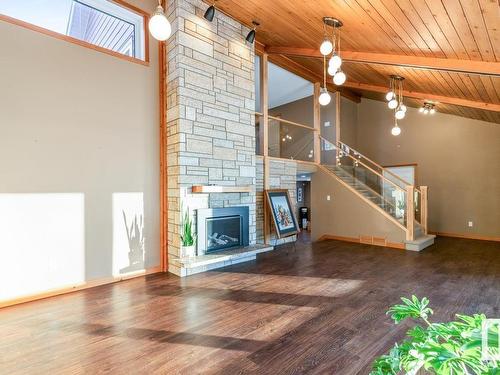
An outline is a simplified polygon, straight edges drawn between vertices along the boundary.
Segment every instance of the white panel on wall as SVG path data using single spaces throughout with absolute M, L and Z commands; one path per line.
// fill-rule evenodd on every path
M 57 288 L 82 284 L 85 280 L 85 244 L 84 193 L 29 193 L 27 194 L 0 194 L 0 301 L 34 294 Z

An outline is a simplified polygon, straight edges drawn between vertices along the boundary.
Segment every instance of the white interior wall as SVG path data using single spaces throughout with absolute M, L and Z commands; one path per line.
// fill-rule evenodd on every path
M 123 275 L 131 271 L 159 266 L 159 139 L 157 42 L 150 41 L 150 66 L 143 66 L 4 22 L 0 20 L 0 38 L 4 53 L 0 57 L 0 256 L 0 300 L 38 293 L 50 289 L 69 286 L 97 279 Z M 129 249 L 140 250 L 142 235 L 144 239 L 144 260 L 129 261 Z M 137 1 L 131 2 L 147 11 L 154 8 L 155 0 Z M 130 234 L 130 243 L 125 226 L 125 221 Z

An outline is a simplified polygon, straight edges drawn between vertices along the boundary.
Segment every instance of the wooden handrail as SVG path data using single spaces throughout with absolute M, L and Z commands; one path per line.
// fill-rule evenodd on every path
M 368 161 L 381 169 L 405 184 L 404 186 L 405 186 L 412 185 L 403 179 L 392 172 L 388 170 L 372 160 L 348 145 L 340 141 L 337 142 L 351 149 Z M 415 188 L 418 190 L 416 187 Z
M 294 126 L 304 128 L 313 132 L 318 131 L 312 127 L 294 122 L 292 121 L 287 120 L 277 117 L 268 115 L 269 119 L 277 120 L 277 121 L 281 122 Z

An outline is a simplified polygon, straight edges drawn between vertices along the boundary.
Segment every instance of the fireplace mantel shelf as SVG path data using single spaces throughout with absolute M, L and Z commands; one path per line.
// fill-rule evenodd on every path
M 252 192 L 252 186 L 231 186 L 209 185 L 193 185 L 192 188 L 192 193 L 247 193 Z

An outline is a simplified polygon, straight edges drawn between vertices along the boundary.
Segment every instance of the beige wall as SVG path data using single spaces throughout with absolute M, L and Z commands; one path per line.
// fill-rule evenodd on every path
M 0 272 L 0 285 L 19 285 L 19 290 L 0 294 L 1 299 L 123 274 L 130 271 L 128 257 L 129 247 L 124 215 L 129 229 L 136 217 L 139 230 L 144 235 L 145 261 L 134 269 L 159 266 L 159 139 L 157 42 L 150 41 L 150 67 L 133 63 L 17 26 L 0 21 L 0 37 L 3 52 L 0 56 L 0 230 L 2 238 Z M 148 11 L 154 8 L 156 0 L 140 1 L 131 2 Z M 68 273 L 63 279 L 56 279 L 62 273 Z
M 479 121 L 451 115 L 437 113 L 432 116 L 425 116 L 419 113 L 417 109 L 409 108 L 406 118 L 400 122 L 402 133 L 397 138 L 391 135 L 391 113 L 383 102 L 363 99 L 358 108 L 357 144 L 359 151 L 383 165 L 410 163 L 418 163 L 417 184 L 429 186 L 429 229 L 433 231 L 485 236 L 500 236 L 500 124 Z M 468 228 L 468 221 L 473 221 L 473 228 Z
M 312 175 L 311 187 L 312 239 L 314 242 L 324 235 L 332 235 L 345 237 L 358 238 L 361 236 L 372 236 L 386 238 L 388 242 L 401 243 L 405 240 L 405 231 L 398 226 L 389 219 L 384 217 L 374 208 L 370 206 L 345 187 L 333 177 L 320 170 Z M 330 195 L 330 201 L 326 198 Z

